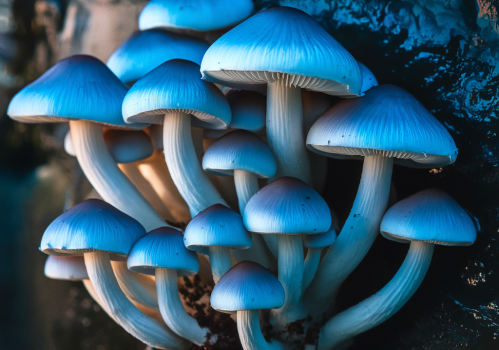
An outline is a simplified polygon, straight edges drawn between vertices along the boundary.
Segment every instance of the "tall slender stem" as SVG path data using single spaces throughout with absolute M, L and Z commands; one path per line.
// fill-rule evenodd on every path
M 334 348 L 341 343 L 380 324 L 395 314 L 412 296 L 420 285 L 429 267 L 434 248 L 433 244 L 415 241 L 411 243 L 409 251 L 404 262 L 396 274 L 389 283 L 378 292 L 365 300 L 335 316 L 324 325 L 320 332 L 318 343 L 318 350 L 329 350 Z
M 191 116 L 181 112 L 175 112 L 165 115 L 164 121 L 163 138 L 165 159 L 172 178 L 180 193 L 188 205 L 192 216 L 193 217 L 203 210 L 212 205 L 219 203 L 227 206 L 226 202 L 220 195 L 212 184 L 203 170 L 196 155 L 191 135 Z
M 280 79 L 275 82 L 268 84 L 267 105 L 267 117 L 266 126 L 268 143 L 276 158 L 277 162 L 277 173 L 270 181 L 285 176 L 295 177 L 312 186 L 312 180 L 308 156 L 303 135 L 303 113 L 301 95 L 301 89 L 287 84 L 286 80 Z
M 258 310 L 250 310 L 248 311 L 237 311 L 237 326 L 240 340 L 244 350 L 284 350 L 285 348 L 282 344 L 276 341 L 269 343 L 265 340 L 261 331 L 259 320 L 259 314 Z
M 213 247 L 209 246 L 209 256 L 212 270 L 213 278 L 216 285 L 221 278 L 232 266 L 231 258 L 230 253 L 230 249 L 223 247 Z
M 237 261 L 253 261 L 258 263 L 266 268 L 276 269 L 276 260 L 267 246 L 262 235 L 251 233 L 252 239 L 252 245 L 250 248 L 242 250 L 232 250 L 232 253 Z M 234 170 L 234 176 L 240 211 L 241 215 L 243 215 L 245 206 L 248 201 L 259 189 L 258 181 L 256 175 L 250 172 L 241 170 Z
M 126 331 L 146 344 L 156 348 L 172 350 L 184 350 L 189 348 L 190 342 L 180 337 L 174 333 L 165 325 L 149 317 L 137 309 L 126 297 L 121 290 L 115 277 L 110 262 L 109 254 L 104 252 L 90 252 L 84 254 L 85 263 L 90 279 L 99 298 L 114 320 L 123 327 Z
M 302 290 L 303 294 L 309 286 L 312 281 L 314 277 L 320 262 L 322 249 L 320 248 L 308 248 L 306 257 L 304 263 L 303 281 Z
M 104 200 L 139 221 L 142 225 L 148 231 L 167 225 L 118 167 L 116 163 L 108 151 L 103 138 L 102 125 L 84 120 L 78 120 L 69 122 L 74 147 L 78 161 L 84 173 L 94 188 Z
M 349 216 L 334 245 L 330 248 L 320 264 L 314 279 L 306 292 L 304 301 L 311 315 L 315 317 L 327 312 L 333 304 L 335 296 L 341 284 L 359 264 L 368 252 L 379 232 L 380 221 L 386 210 L 388 200 L 393 163 L 393 158 L 387 158 L 379 155 L 365 157 L 363 170 L 358 192 Z

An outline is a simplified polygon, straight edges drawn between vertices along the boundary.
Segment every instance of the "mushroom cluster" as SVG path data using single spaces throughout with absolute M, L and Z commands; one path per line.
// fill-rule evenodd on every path
M 416 291 L 429 267 L 435 245 L 471 245 L 476 237 L 476 228 L 468 213 L 447 194 L 435 188 L 416 193 L 387 209 L 393 165 L 434 168 L 454 163 L 458 150 L 448 131 L 409 92 L 392 85 L 378 85 L 377 79 L 310 16 L 291 7 L 276 7 L 254 14 L 251 0 L 228 1 L 224 0 L 185 1 L 152 0 L 140 14 L 138 31 L 120 46 L 105 64 L 90 56 L 78 55 L 64 59 L 15 96 L 8 107 L 9 117 L 23 123 L 70 122 L 64 149 L 76 157 L 85 175 L 102 199 L 88 199 L 59 216 L 44 232 L 40 250 L 49 255 L 44 273 L 50 278 L 82 280 L 94 299 L 125 330 L 148 345 L 159 349 L 186 350 L 195 346 L 208 349 L 224 348 L 225 335 L 199 320 L 179 292 L 179 278 L 197 275 L 212 289 L 210 303 L 215 311 L 232 315 L 244 350 L 311 349 L 325 350 L 346 348 L 355 336 L 382 323 L 399 310 Z M 366 255 L 379 232 L 387 239 L 411 244 L 406 258 L 394 278 L 376 294 L 345 311 L 335 314 L 336 295 L 341 285 Z M 320 194 L 327 180 L 327 157 L 363 160 L 362 176 L 351 212 L 341 229 L 334 214 Z M 343 98 L 337 104 L 330 96 Z

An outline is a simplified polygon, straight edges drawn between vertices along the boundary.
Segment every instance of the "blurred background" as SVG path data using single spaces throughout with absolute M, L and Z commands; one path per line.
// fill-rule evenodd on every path
M 368 0 L 311 0 L 267 1 L 255 0 L 256 10 L 278 5 L 294 6 L 310 14 L 360 61 L 372 70 L 379 82 L 399 85 L 413 94 L 448 128 L 459 149 L 459 156 L 455 164 L 442 169 L 421 170 L 398 167 L 394 168 L 393 183 L 399 200 L 427 187 L 438 187 L 448 192 L 474 216 L 480 229 L 477 242 L 471 247 L 437 247 L 428 275 L 417 293 L 405 307 L 386 323 L 358 337 L 352 349 L 448 350 L 453 349 L 471 349 L 490 350 L 499 348 L 499 172 L 498 165 L 499 98 L 499 0 L 418 0 L 408 1 Z M 28 125 L 12 122 L 5 113 L 10 100 L 15 93 L 38 77 L 60 59 L 76 53 L 92 54 L 105 62 L 113 51 L 137 28 L 137 20 L 145 0 L 0 0 L 0 301 L 0 349 L 86 350 L 141 349 L 145 347 L 115 325 L 90 298 L 80 283 L 49 280 L 42 274 L 46 256 L 37 250 L 44 230 L 53 219 L 74 203 L 78 203 L 91 189 L 74 159 L 63 151 L 63 140 L 68 126 L 63 124 Z M 407 251 L 407 247 L 379 237 L 365 260 L 346 282 L 340 293 L 342 310 L 377 292 L 395 274 Z M 335 209 L 342 223 L 348 214 L 359 182 L 361 166 L 357 161 L 329 161 L 328 182 L 323 194 L 329 205 Z M 222 33 L 213 33 L 212 40 Z

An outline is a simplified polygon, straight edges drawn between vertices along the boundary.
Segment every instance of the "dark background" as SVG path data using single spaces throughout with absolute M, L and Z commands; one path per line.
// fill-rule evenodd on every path
M 257 10 L 280 4 L 297 7 L 310 14 L 360 61 L 372 70 L 379 82 L 399 85 L 413 94 L 448 128 L 460 151 L 455 164 L 441 169 L 424 170 L 394 167 L 393 180 L 399 200 L 427 187 L 438 187 L 448 192 L 475 217 L 481 229 L 475 244 L 470 247 L 437 247 L 428 274 L 419 290 L 404 308 L 384 324 L 358 337 L 352 349 L 434 350 L 467 349 L 493 350 L 499 348 L 499 190 L 498 148 L 499 116 L 499 0 L 438 0 L 398 1 L 376 0 L 298 0 L 294 1 L 256 1 Z M 136 18 L 144 1 L 76 1 L 70 2 L 19 0 L 3 1 L 0 5 L 0 298 L 0 349 L 145 349 L 117 326 L 91 301 L 81 284 L 48 280 L 43 274 L 44 255 L 38 251 L 38 244 L 46 226 L 88 187 L 73 159 L 65 155 L 61 148 L 66 126 L 32 126 L 12 122 L 5 114 L 8 102 L 15 92 L 37 77 L 64 55 L 77 52 L 92 52 L 103 60 L 136 28 Z M 339 295 L 340 309 L 349 307 L 376 292 L 395 274 L 407 251 L 407 246 L 389 241 L 380 236 L 364 261 L 344 285 Z M 359 161 L 329 161 L 329 182 L 323 195 L 343 221 L 347 216 L 356 191 L 361 170 Z M 93 29 L 97 12 L 132 13 L 129 26 L 121 30 L 114 43 L 95 48 L 84 43 L 81 33 Z M 76 9 L 75 26 L 68 37 L 67 18 Z

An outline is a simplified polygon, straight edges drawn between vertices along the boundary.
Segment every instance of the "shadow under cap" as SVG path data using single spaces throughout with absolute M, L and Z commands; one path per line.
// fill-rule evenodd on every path
M 274 275 L 257 263 L 249 261 L 244 261 L 237 264 L 233 267 L 223 276 L 215 287 L 211 295 L 210 303 L 213 308 L 219 311 L 232 313 L 236 311 L 272 309 L 282 307 L 285 300 L 285 294 L 282 285 Z
M 147 126 L 143 124 L 127 125 L 123 120 L 121 110 L 122 101 L 127 92 L 127 87 L 100 61 L 92 56 L 82 55 L 75 55 L 60 61 L 35 81 L 17 93 L 9 104 L 8 115 L 14 120 L 26 123 L 67 122 L 71 120 L 86 120 L 111 126 L 142 129 Z
M 126 163 L 130 163 L 150 157 L 154 151 L 150 137 L 144 131 L 136 131 L 111 129 L 104 132 L 104 139 L 109 152 L 116 162 L 121 164 Z
M 257 14 L 234 28 L 217 40 L 206 52 L 201 65 L 203 79 L 216 83 L 237 88 L 246 84 L 259 84 L 272 83 L 279 79 L 285 80 L 286 84 L 339 96 L 356 96 L 361 93 L 362 77 L 358 64 L 348 51 L 344 48 L 311 17 L 301 10 L 288 7 L 274 7 Z
M 273 176 L 276 172 L 277 166 L 275 158 L 272 152 L 266 144 L 256 135 L 251 132 L 244 130 L 234 130 L 221 137 L 212 144 L 206 151 L 202 163 L 203 169 L 207 172 L 223 176 L 234 176 L 234 170 L 241 170 L 251 172 L 261 178 L 268 178 Z
M 372 88 L 362 97 L 355 99 L 344 100 L 336 104 L 323 114 L 314 124 L 310 130 L 306 142 L 309 149 L 317 153 L 332 157 L 358 156 L 381 155 L 388 157 L 400 158 L 395 164 L 405 165 L 409 162 L 416 162 L 418 167 L 432 167 L 452 164 L 457 156 L 457 148 L 451 136 L 445 127 L 425 109 L 423 105 L 409 93 L 401 88 L 391 85 L 382 85 Z
M 198 39 L 154 29 L 140 32 L 138 31 L 132 34 L 110 57 L 107 62 L 107 66 L 115 73 L 120 80 L 127 84 L 137 81 L 156 67 L 165 62 L 172 59 L 185 59 L 200 64 L 205 53 L 209 46 L 208 43 Z
M 467 246 L 472 244 L 476 239 L 477 234 L 475 225 L 472 219 L 466 211 L 450 196 L 441 190 L 432 188 L 417 193 L 405 199 L 398 202 L 387 211 L 382 220 L 380 229 L 381 233 L 385 238 L 399 242 L 408 243 L 411 241 L 421 241 L 436 244 L 454 246 Z
M 248 202 L 245 208 L 243 217 L 245 226 L 249 231 L 264 234 L 318 234 L 326 232 L 331 226 L 331 216 L 329 208 L 323 198 L 314 190 L 302 181 L 291 177 L 283 177 L 274 181 L 257 192 Z
M 140 15 L 139 20 L 139 29 L 144 30 L 154 28 L 161 28 L 173 31 L 183 31 L 187 30 L 198 31 L 210 31 L 227 27 L 235 24 L 247 18 L 253 11 L 253 2 L 250 0 L 240 0 L 236 1 L 226 0 L 179 0 L 175 1 L 161 0 L 152 0 L 145 6 Z
M 192 126 L 217 129 L 226 129 L 231 122 L 231 110 L 222 92 L 213 84 L 201 80 L 199 66 L 192 62 L 179 59 L 175 59 L 166 62 L 156 68 L 135 83 L 124 98 L 122 110 L 124 120 L 128 123 L 146 122 L 153 124 L 163 124 L 165 114 L 176 112 L 181 112 L 192 115 Z
M 89 199 L 73 207 L 55 219 L 44 232 L 41 243 L 40 250 L 46 254 L 55 255 L 80 255 L 86 252 L 98 251 L 111 253 L 112 260 L 119 260 L 126 258 L 135 242 L 146 233 L 144 228 L 134 219 L 105 202 L 97 199 Z
M 166 227 L 161 227 L 150 232 L 137 241 L 131 250 L 127 261 L 127 265 L 130 270 L 136 272 L 155 276 L 155 268 L 162 268 L 178 270 L 178 277 L 196 275 L 199 271 L 199 261 L 196 253 L 186 249 L 184 245 L 182 232 Z

